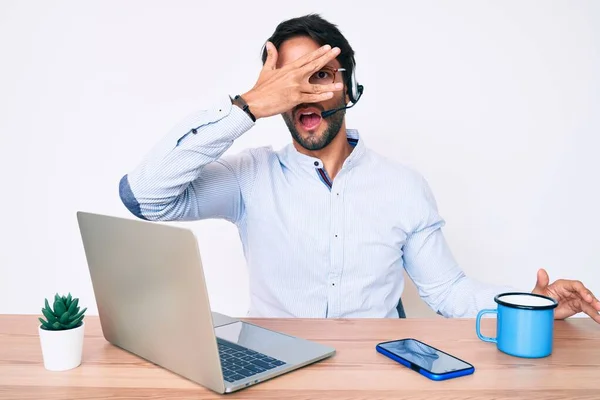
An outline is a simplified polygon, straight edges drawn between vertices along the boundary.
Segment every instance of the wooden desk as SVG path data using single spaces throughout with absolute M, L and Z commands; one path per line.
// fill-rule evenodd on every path
M 334 346 L 338 353 L 329 359 L 235 393 L 221 396 L 167 371 L 144 361 L 107 343 L 102 336 L 97 317 L 86 317 L 87 323 L 82 365 L 74 370 L 63 372 L 47 372 L 43 366 L 35 316 L 0 316 L 0 399 L 208 399 L 214 398 L 323 399 L 506 399 L 600 399 L 600 327 L 589 319 L 574 319 L 556 322 L 554 354 L 544 359 L 530 360 L 511 357 L 496 350 L 493 344 L 481 342 L 475 335 L 474 320 L 419 319 L 391 320 L 280 320 L 256 319 L 251 321 L 262 326 Z M 442 382 L 433 382 L 375 352 L 375 346 L 378 342 L 413 336 L 474 364 L 477 370 L 473 375 Z M 483 323 L 485 334 L 494 333 L 494 319 L 485 319 Z

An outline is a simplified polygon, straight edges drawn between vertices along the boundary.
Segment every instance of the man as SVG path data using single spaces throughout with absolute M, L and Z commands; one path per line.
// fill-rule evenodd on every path
M 403 291 L 403 268 L 415 283 L 421 296 L 433 310 L 447 317 L 472 317 L 482 308 L 493 307 L 495 294 L 515 289 L 480 283 L 466 276 L 454 260 L 442 234 L 443 221 L 438 213 L 434 197 L 425 180 L 418 173 L 370 151 L 357 131 L 345 128 L 345 105 L 360 95 L 353 84 L 354 52 L 336 26 L 314 14 L 281 22 L 267 43 L 263 56 L 264 66 L 254 87 L 240 96 L 225 95 L 213 108 L 197 112 L 174 129 L 156 149 L 120 182 L 120 196 L 127 208 L 137 217 L 154 221 L 193 220 L 220 218 L 233 222 L 238 228 L 249 270 L 251 301 L 249 315 L 272 317 L 398 317 L 397 305 Z M 550 285 L 545 271 L 539 270 L 534 292 L 554 297 L 560 302 L 555 318 L 564 318 L 583 311 L 600 323 L 600 302 L 580 282 L 561 280 Z M 294 142 L 278 152 L 268 148 L 248 149 L 236 155 L 223 155 L 234 141 L 254 126 L 256 120 L 282 114 Z M 339 110 L 323 117 L 325 110 Z

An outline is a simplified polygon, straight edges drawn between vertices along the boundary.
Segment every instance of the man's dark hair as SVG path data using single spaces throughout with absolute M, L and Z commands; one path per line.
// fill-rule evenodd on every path
M 337 58 L 343 68 L 345 68 L 344 77 L 348 91 L 350 88 L 350 79 L 352 75 L 354 66 L 354 51 L 346 39 L 335 24 L 327 21 L 317 14 L 310 14 L 284 21 L 279 24 L 272 35 L 269 39 L 278 50 L 280 46 L 284 41 L 297 36 L 306 36 L 311 38 L 321 46 L 328 44 L 332 47 L 340 47 L 340 53 Z M 263 45 L 262 56 L 262 60 L 263 66 L 266 61 L 267 55 L 266 47 Z

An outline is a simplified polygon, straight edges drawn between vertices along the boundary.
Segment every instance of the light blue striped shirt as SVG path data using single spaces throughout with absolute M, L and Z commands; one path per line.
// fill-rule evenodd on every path
M 236 139 L 255 125 L 248 116 L 225 95 L 213 108 L 201 110 L 179 123 L 120 183 L 120 196 L 126 207 L 137 217 L 153 221 L 187 221 L 214 218 L 226 219 L 237 226 L 249 272 L 250 298 L 249 316 L 342 318 L 361 317 L 399 317 L 396 307 L 404 289 L 403 269 L 417 286 L 420 296 L 435 311 L 447 317 L 473 317 L 480 309 L 494 307 L 493 297 L 500 292 L 513 289 L 478 282 L 466 276 L 453 258 L 441 230 L 444 224 L 429 186 L 422 176 L 413 170 L 370 151 L 356 130 L 347 130 L 347 138 L 355 146 L 332 183 L 328 180 L 320 160 L 300 153 L 290 144 L 277 152 L 269 147 L 247 149 L 235 155 L 224 154 Z

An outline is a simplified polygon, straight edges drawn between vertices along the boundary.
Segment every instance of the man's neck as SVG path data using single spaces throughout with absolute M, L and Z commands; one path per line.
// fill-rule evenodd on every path
M 353 148 L 348 141 L 345 126 L 342 126 L 336 136 L 331 143 L 321 150 L 311 151 L 304 148 L 294 141 L 295 148 L 301 153 L 312 157 L 319 158 L 323 163 L 324 169 L 332 181 L 341 169 L 345 160 L 352 152 Z

